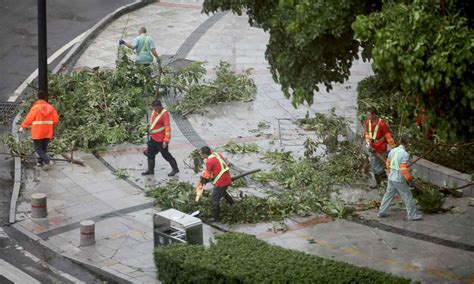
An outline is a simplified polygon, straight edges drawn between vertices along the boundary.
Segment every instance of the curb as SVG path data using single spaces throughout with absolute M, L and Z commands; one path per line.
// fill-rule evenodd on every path
M 69 73 L 72 71 L 72 67 L 77 60 L 79 55 L 81 55 L 85 48 L 91 40 L 97 36 L 99 32 L 103 30 L 106 26 L 114 20 L 123 15 L 131 12 L 145 6 L 150 3 L 155 2 L 152 0 L 138 0 L 133 3 L 129 4 L 117 9 L 106 16 L 91 28 L 87 30 L 81 40 L 73 45 L 70 50 L 52 71 L 53 74 L 65 71 Z M 16 211 L 16 204 L 19 196 L 21 184 L 21 158 L 15 158 L 14 182 L 14 186 L 10 204 L 9 223 L 13 224 L 17 221 L 15 219 Z M 11 133 L 16 136 L 18 142 L 17 127 L 17 123 L 20 118 L 21 114 L 19 112 L 12 123 Z M 32 79 L 35 80 L 37 76 Z
M 63 71 L 69 73 L 72 71 L 72 67 L 85 49 L 89 42 L 94 38 L 111 22 L 121 16 L 143 7 L 150 3 L 155 2 L 152 0 L 138 0 L 133 3 L 129 4 L 117 9 L 106 16 L 86 32 L 80 41 L 74 44 L 69 51 L 53 70 L 53 75 Z M 20 192 L 21 184 L 21 175 L 22 171 L 21 158 L 16 157 L 14 160 L 14 183 L 12 195 L 10 203 L 9 219 L 9 223 L 13 225 L 16 221 L 16 207 Z M 78 260 L 70 257 L 65 257 L 68 259 L 86 268 L 86 269 L 113 281 L 119 283 L 132 283 L 134 279 L 128 279 L 126 275 L 117 276 L 113 272 L 95 267 Z M 18 141 L 17 124 L 21 116 L 21 111 L 15 117 L 12 123 L 11 129 L 11 133 L 16 136 L 16 140 Z M 20 226 L 14 226 L 18 231 L 34 241 L 37 241 L 38 237 L 29 232 L 27 234 L 26 230 L 18 230 Z M 54 248 L 47 246 L 45 242 L 39 242 L 40 245 L 56 253 L 58 253 Z M 35 80 L 37 76 L 36 77 L 31 80 Z
M 111 269 L 107 268 L 99 268 L 91 264 L 85 262 L 79 259 L 69 256 L 62 256 L 68 259 L 74 263 L 79 265 L 90 271 L 107 278 L 115 283 L 123 283 L 125 284 L 132 283 L 136 282 L 136 279 L 131 278 L 126 275 Z M 120 276 L 116 275 L 120 273 Z

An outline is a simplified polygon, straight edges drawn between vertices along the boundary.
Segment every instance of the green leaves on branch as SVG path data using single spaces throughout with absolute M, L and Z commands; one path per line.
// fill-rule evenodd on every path
M 225 145 L 218 148 L 224 151 L 234 154 L 255 153 L 259 153 L 260 149 L 257 144 L 253 143 L 249 143 L 245 144 L 246 143 L 239 144 L 232 140 L 226 144 Z
M 313 0 L 307 1 L 245 1 L 205 0 L 203 10 L 207 13 L 223 10 L 230 10 L 240 15 L 247 12 L 251 23 L 255 22 L 261 25 L 265 31 L 269 32 L 270 37 L 265 55 L 269 63 L 274 80 L 280 84 L 285 95 L 292 98 L 292 102 L 295 107 L 305 102 L 313 104 L 314 91 L 319 91 L 320 85 L 324 85 L 328 91 L 332 88 L 333 82 L 341 83 L 349 77 L 352 61 L 358 57 L 359 41 L 355 40 L 351 25 L 358 14 L 366 14 L 372 9 L 376 9 L 380 5 L 379 1 L 358 0 L 342 1 Z
M 295 159 L 291 152 L 277 151 L 269 151 L 263 154 L 262 160 L 274 166 L 269 172 L 260 172 L 252 175 L 252 179 L 263 184 L 269 183 L 278 189 L 268 190 L 261 189 L 257 196 L 241 196 L 234 205 L 222 204 L 221 217 L 223 222 L 232 223 L 253 223 L 265 221 L 277 221 L 291 216 L 307 214 L 317 212 L 329 212 L 337 217 L 345 216 L 348 212 L 341 200 L 333 206 L 329 205 L 329 198 L 331 193 L 336 190 L 334 185 L 348 184 L 355 185 L 362 177 L 361 170 L 364 160 L 359 146 L 342 141 L 334 154 L 324 159 Z M 198 205 L 194 201 L 194 188 L 192 184 L 186 183 L 177 183 L 172 181 L 166 184 L 152 189 L 147 194 L 155 199 L 157 203 L 166 208 L 174 208 L 183 212 L 201 211 L 204 219 L 210 217 L 211 202 L 208 190 L 204 191 L 203 197 Z M 332 133 L 332 129 L 320 125 L 330 124 L 336 121 L 341 125 L 337 133 L 339 137 L 347 122 L 343 119 L 333 115 L 317 117 L 317 123 L 310 124 L 319 126 L 319 134 L 324 137 Z M 235 153 L 244 153 L 249 151 L 240 145 L 233 143 L 226 145 L 228 151 Z M 243 184 L 234 184 L 234 186 L 246 186 Z M 231 194 L 235 194 L 235 190 L 231 189 Z M 304 120 L 308 123 L 314 120 Z
M 314 142 L 314 144 L 307 140 L 305 143 L 305 149 L 308 150 L 309 148 L 314 149 L 320 144 L 324 144 L 326 147 L 326 151 L 332 153 L 336 151 L 339 147 L 339 143 L 338 138 L 346 135 L 348 124 L 347 120 L 343 117 L 339 116 L 335 114 L 335 108 L 332 108 L 330 113 L 331 114 L 327 115 L 316 113 L 314 117 L 310 119 L 309 113 L 307 112 L 304 119 L 300 119 L 296 121 L 299 126 L 307 130 L 315 131 L 318 137 L 318 142 Z M 308 152 L 304 155 L 309 157 L 311 151 L 306 151 Z
M 468 20 L 459 14 L 454 5 L 446 5 L 446 10 L 441 10 L 438 1 L 422 0 L 417 0 L 407 3 L 386 2 L 382 11 L 365 16 L 359 16 L 353 25 L 356 37 L 362 41 L 365 52 L 373 58 L 373 67 L 377 73 L 396 83 L 406 96 L 404 99 L 398 96 L 398 100 L 404 104 L 406 111 L 419 113 L 423 109 L 427 115 L 427 122 L 436 132 L 437 137 L 443 141 L 456 141 L 473 139 L 474 131 L 474 126 L 472 122 L 474 115 L 474 74 L 472 70 L 474 59 L 474 31 L 468 27 Z M 462 1 L 448 1 L 456 4 Z
M 204 114 L 207 112 L 206 108 L 222 102 L 243 101 L 250 101 L 255 98 L 256 90 L 256 85 L 251 77 L 250 79 L 251 69 L 248 69 L 239 74 L 237 74 L 231 70 L 231 66 L 229 63 L 221 61 L 215 69 L 216 73 L 216 80 L 209 82 L 205 81 L 199 84 L 193 84 L 183 89 L 186 93 L 183 98 L 179 100 L 178 104 L 169 109 L 185 115 L 192 114 Z
M 255 223 L 263 221 L 279 220 L 298 214 L 303 215 L 321 210 L 322 206 L 318 199 L 306 200 L 302 195 L 294 194 L 288 192 L 283 194 L 269 193 L 267 198 L 261 198 L 253 196 L 244 196 L 233 205 L 229 205 L 223 201 L 221 205 L 221 217 L 222 221 L 230 224 L 237 223 Z M 159 186 L 148 191 L 146 195 L 154 198 L 157 203 L 164 208 L 172 208 L 187 213 L 193 212 L 197 210 L 201 212 L 200 217 L 206 219 L 211 217 L 211 205 L 210 190 L 205 190 L 202 198 L 199 203 L 194 203 L 194 187 L 191 183 L 170 181 L 166 184 Z M 231 188 L 230 192 L 232 195 L 233 191 Z

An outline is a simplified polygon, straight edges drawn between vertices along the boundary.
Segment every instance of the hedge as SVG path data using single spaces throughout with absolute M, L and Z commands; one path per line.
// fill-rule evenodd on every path
M 163 247 L 157 247 L 154 253 L 155 263 L 158 269 L 158 279 L 164 283 L 411 283 L 409 280 L 367 268 L 359 267 L 346 263 L 322 258 L 304 253 L 271 245 L 253 236 L 240 233 L 228 233 L 216 237 L 216 241 L 208 248 L 186 244 L 174 244 Z

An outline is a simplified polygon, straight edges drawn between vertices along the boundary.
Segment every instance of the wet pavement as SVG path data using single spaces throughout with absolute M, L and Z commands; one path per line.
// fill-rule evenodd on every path
M 273 81 L 264 57 L 265 45 L 269 37 L 261 29 L 250 27 L 245 16 L 237 16 L 230 13 L 207 16 L 200 13 L 201 5 L 199 1 L 161 1 L 121 17 L 109 25 L 90 45 L 78 61 L 76 67 L 96 67 L 114 68 L 117 44 L 124 28 L 127 42 L 132 39 L 139 27 L 146 26 L 156 45 L 159 54 L 178 54 L 182 58 L 209 62 L 206 67 L 212 77 L 214 67 L 221 59 L 230 62 L 235 71 L 253 67 L 252 76 L 258 88 L 257 100 L 250 102 L 220 104 L 211 108 L 206 116 L 191 115 L 185 119 L 173 115 L 170 150 L 177 160 L 181 170 L 175 180 L 196 182 L 197 176 L 182 163 L 198 145 L 222 146 L 231 140 L 238 142 L 254 142 L 264 149 L 279 149 L 290 150 L 301 156 L 303 141 L 312 134 L 297 128 L 291 120 L 304 117 L 305 113 L 328 113 L 333 106 L 336 112 L 352 121 L 351 128 L 354 132 L 358 130 L 356 115 L 356 83 L 372 73 L 370 65 L 359 61 L 353 63 L 352 74 L 346 83 L 336 85 L 331 93 L 321 92 L 315 95 L 315 104 L 294 109 Z M 17 222 L 14 226 L 40 241 L 65 257 L 114 274 L 127 281 L 148 283 L 156 282 L 156 270 L 152 257 L 153 242 L 152 215 L 159 210 L 144 194 L 144 189 L 171 180 L 166 175 L 170 166 L 159 156 L 154 177 L 141 177 L 140 172 L 145 168 L 144 145 L 116 145 L 95 156 L 88 153 L 76 153 L 75 157 L 84 161 L 87 167 L 58 163 L 45 173 L 31 166 L 26 169 L 25 187 L 17 211 Z M 377 220 L 374 210 L 360 213 L 368 222 L 353 220 L 336 220 L 320 215 L 284 220 L 289 228 L 286 232 L 271 232 L 272 224 L 236 225 L 214 224 L 228 230 L 249 233 L 276 245 L 391 273 L 425 283 L 472 283 L 474 279 L 473 207 L 467 206 L 467 198 L 456 199 L 448 198 L 447 204 L 459 206 L 465 212 L 456 216 L 450 213 L 428 216 L 419 222 L 403 221 L 404 211 L 394 205 L 389 217 Z M 48 194 L 48 217 L 43 219 L 31 219 L 29 197 L 34 191 Z M 90 218 L 96 222 L 96 245 L 85 247 L 79 246 L 79 222 Z M 226 155 L 239 169 L 270 168 L 259 160 L 260 154 Z M 363 199 L 378 199 L 378 192 L 363 189 L 346 194 L 346 198 L 358 196 Z M 206 244 L 213 235 L 221 233 L 218 229 L 204 225 Z M 128 180 L 117 179 L 111 169 L 125 169 L 129 176 Z M 263 121 L 270 125 L 268 129 L 256 131 L 258 123 Z

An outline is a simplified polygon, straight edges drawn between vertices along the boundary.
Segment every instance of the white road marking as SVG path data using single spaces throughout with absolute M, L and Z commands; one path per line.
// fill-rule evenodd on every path
M 17 249 L 21 250 L 22 253 L 27 257 L 38 263 L 43 267 L 50 270 L 54 273 L 63 277 L 75 283 L 85 283 L 67 273 L 65 273 L 51 266 L 46 262 L 45 261 L 38 258 L 21 247 L 17 245 Z
M 8 279 L 9 280 L 15 283 L 41 283 L 29 275 L 25 273 L 21 270 L 13 266 L 7 262 L 2 259 L 0 259 L 0 275 L 2 275 Z
M 15 90 L 13 95 L 9 97 L 8 102 L 15 102 L 33 80 L 35 80 L 38 75 L 38 69 L 36 69 L 19 87 Z M 73 45 L 81 40 L 84 36 L 89 30 L 86 31 L 75 38 L 59 49 L 47 59 L 48 65 L 52 62 L 68 49 Z

